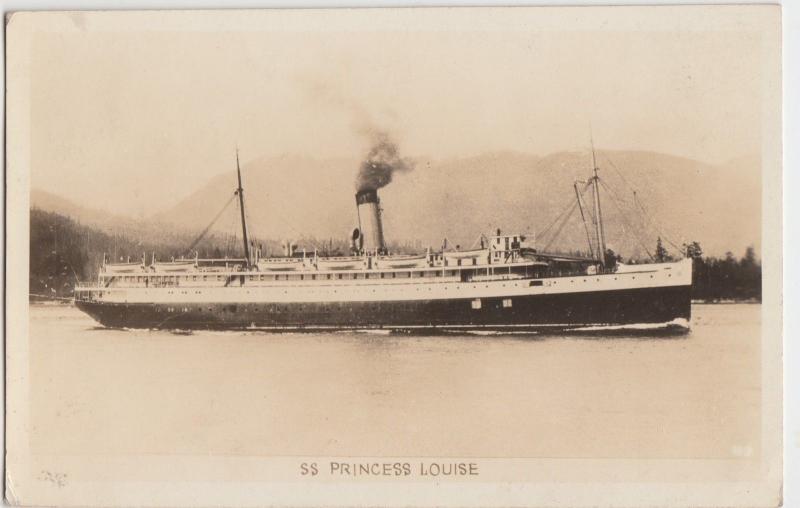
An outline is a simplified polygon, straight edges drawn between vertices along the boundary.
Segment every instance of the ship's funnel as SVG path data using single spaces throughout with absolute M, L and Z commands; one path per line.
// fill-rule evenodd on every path
M 356 192 L 356 200 L 359 222 L 359 227 L 363 244 L 363 249 L 368 252 L 386 253 L 386 250 L 381 218 L 380 201 L 378 197 L 377 190 L 371 189 Z

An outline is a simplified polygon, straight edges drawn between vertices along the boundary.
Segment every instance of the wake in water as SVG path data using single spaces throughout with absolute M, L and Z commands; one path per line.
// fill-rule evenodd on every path
M 392 330 L 392 334 L 421 335 L 462 335 L 485 336 L 530 336 L 534 337 L 575 335 L 580 336 L 643 336 L 654 337 L 687 335 L 690 331 L 689 321 L 683 318 L 678 318 L 669 322 L 661 323 L 638 323 L 618 325 L 562 326 L 547 326 L 523 328 L 491 328 L 483 329 L 433 328 L 399 329 Z
M 417 336 L 522 336 L 536 337 L 551 336 L 610 337 L 662 337 L 687 335 L 690 331 L 689 321 L 679 318 L 665 323 L 639 323 L 620 325 L 601 325 L 579 326 L 561 325 L 506 327 L 499 325 L 495 327 L 488 326 L 483 329 L 471 329 L 464 327 L 435 326 L 366 328 L 318 327 L 250 327 L 239 329 L 224 329 L 214 328 L 202 329 L 154 328 L 146 330 L 153 332 L 167 332 L 173 335 L 192 335 L 196 332 L 224 334 L 323 334 L 358 334 L 376 336 L 400 335 Z M 93 326 L 90 330 L 111 330 L 141 332 L 142 329 Z
M 607 337 L 611 336 L 620 337 L 657 337 L 684 336 L 689 334 L 691 330 L 688 320 L 682 318 L 678 318 L 674 320 L 666 323 L 644 323 L 624 325 L 591 326 L 574 328 L 568 332 L 582 337 L 589 336 Z

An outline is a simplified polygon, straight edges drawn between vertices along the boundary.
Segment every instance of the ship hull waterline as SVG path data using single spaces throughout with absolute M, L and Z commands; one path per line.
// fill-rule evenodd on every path
M 433 332 L 494 331 L 501 332 L 568 331 L 622 327 L 650 329 L 657 325 L 667 331 L 680 333 L 687 330 L 691 314 L 691 286 L 669 286 L 550 294 L 481 298 L 479 304 L 472 298 L 401 301 L 357 301 L 292 303 L 288 302 L 228 303 L 206 302 L 134 303 L 76 300 L 76 306 L 105 327 L 181 330 L 235 330 L 258 329 L 277 331 L 323 331 L 373 329 L 424 333 Z

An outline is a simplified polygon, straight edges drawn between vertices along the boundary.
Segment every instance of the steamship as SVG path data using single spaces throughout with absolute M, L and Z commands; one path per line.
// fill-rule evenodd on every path
M 231 199 L 240 206 L 244 257 L 237 259 L 183 259 L 165 262 L 154 259 L 133 263 L 103 263 L 96 281 L 75 288 L 75 305 L 106 327 L 168 329 L 252 329 L 300 331 L 345 330 L 521 332 L 612 329 L 638 327 L 684 330 L 689 326 L 692 259 L 650 264 L 624 264 L 606 255 L 597 166 L 589 179 L 575 185 L 577 205 L 584 220 L 591 255 L 582 257 L 548 254 L 531 247 L 523 235 L 496 230 L 491 236 L 482 236 L 479 247 L 469 250 L 440 248 L 411 255 L 389 253 L 385 242 L 378 188 L 360 189 L 355 196 L 358 224 L 352 234 L 350 255 L 336 256 L 294 251 L 290 244 L 280 257 L 264 257 L 248 238 L 243 187 L 237 153 L 237 186 Z M 592 205 L 584 201 L 581 193 L 591 189 Z

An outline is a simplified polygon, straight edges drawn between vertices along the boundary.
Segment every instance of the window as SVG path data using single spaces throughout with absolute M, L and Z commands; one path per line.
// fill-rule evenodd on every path
M 503 308 L 508 308 L 512 307 L 512 300 L 510 299 L 504 299 L 503 298 L 502 303 Z
M 543 281 L 539 280 L 535 280 L 530 282 L 530 286 L 541 286 L 543 285 Z
M 475 299 L 471 301 L 471 305 L 472 309 L 481 309 L 482 305 L 482 303 L 480 299 Z

